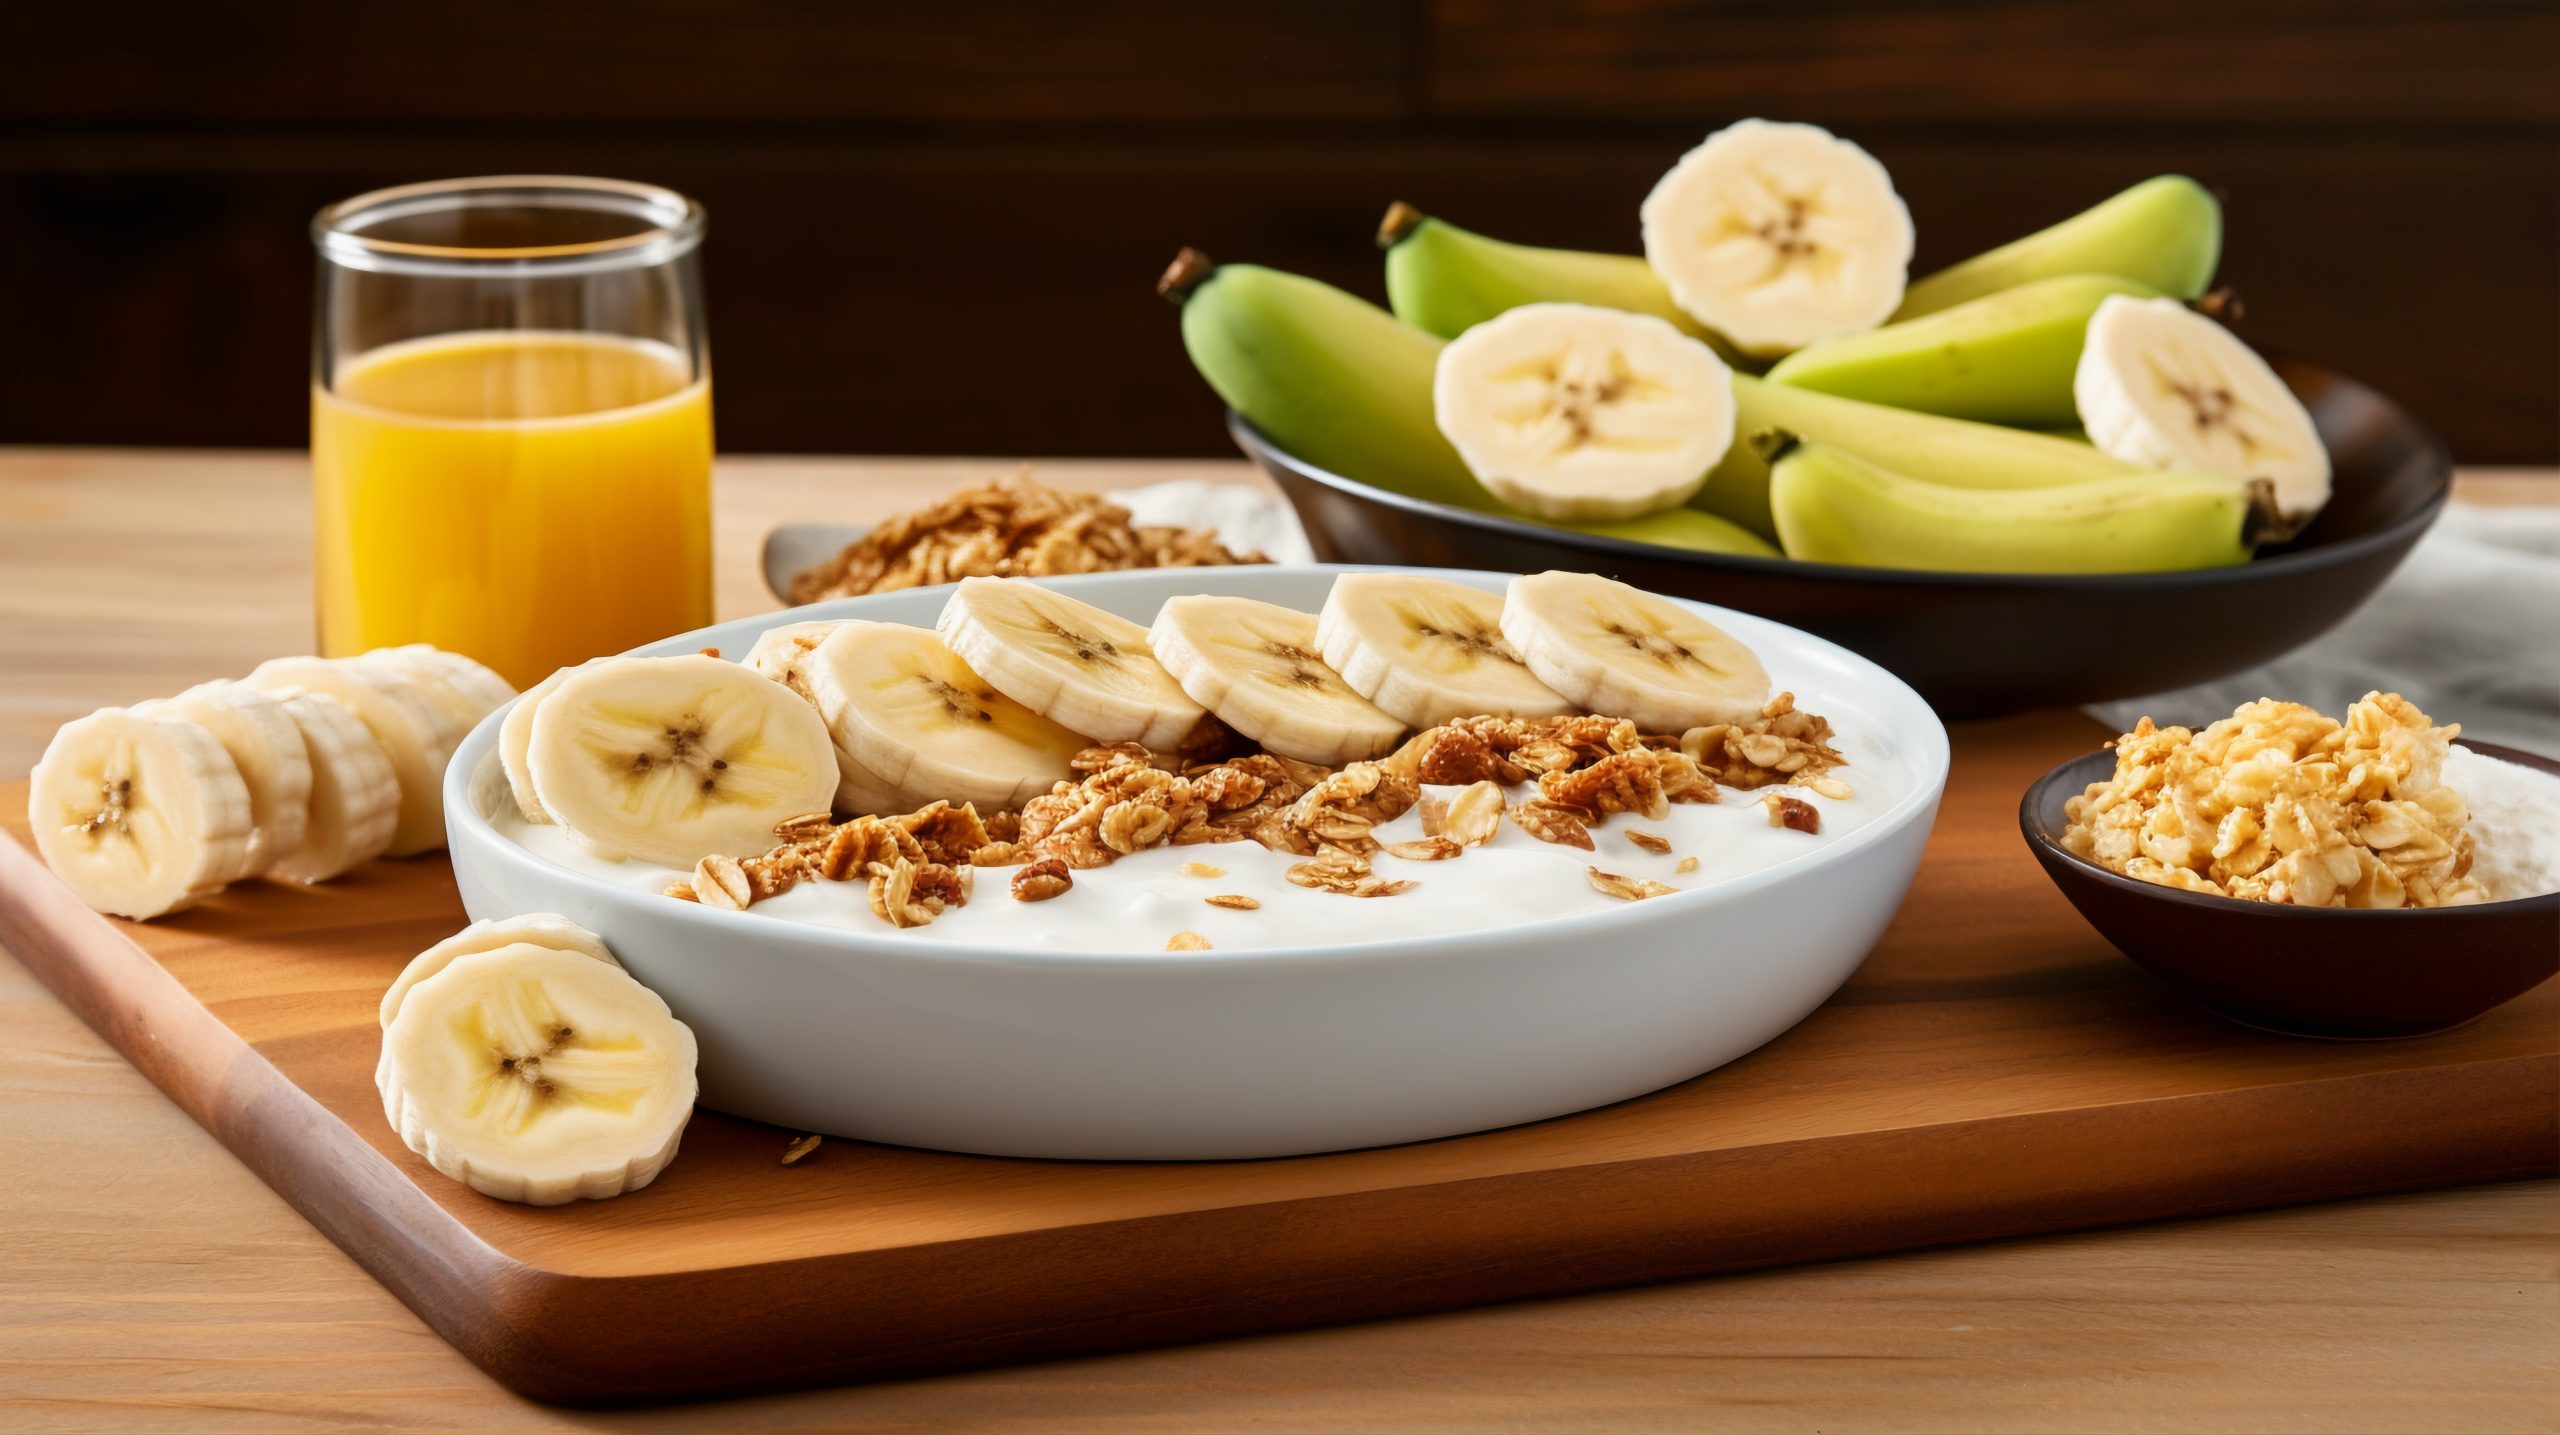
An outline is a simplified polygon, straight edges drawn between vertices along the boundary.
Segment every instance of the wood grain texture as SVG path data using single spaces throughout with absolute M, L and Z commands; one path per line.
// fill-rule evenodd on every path
M 517 1402 L 468 1367 L 8 964 L 0 967 L 0 1147 L 18 1155 L 0 1202 L 0 1427 L 40 1429 L 513 1428 L 1475 1429 L 1527 1420 L 1564 1429 L 1690 1429 L 1721 1421 L 1768 1429 L 2540 1429 L 2558 1412 L 2560 1186 L 2534 1183 L 1846 1264 L 930 1381 L 615 1417 L 574 1416 Z M 0 455 L 0 713 L 30 725 L 237 668 L 222 644 L 259 657 L 307 635 L 299 456 Z M 723 464 L 723 616 L 763 608 L 751 558 L 764 524 L 783 517 L 863 520 L 984 465 L 769 461 Z M 237 533 L 230 564 L 191 560 L 176 537 L 129 525 L 214 485 Z M 1104 484 L 1237 468 L 1078 467 L 1070 480 Z M 34 750 L 15 725 L 0 731 L 0 772 L 22 769 Z M 2539 476 L 2494 478 L 2479 496 L 2534 502 Z M 94 601 L 54 600 L 65 574 L 107 579 Z

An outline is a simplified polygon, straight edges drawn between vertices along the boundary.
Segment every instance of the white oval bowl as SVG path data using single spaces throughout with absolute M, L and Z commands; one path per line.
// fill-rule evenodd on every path
M 1431 1139 L 1562 1115 L 1672 1086 L 1744 1055 L 1796 1024 L 1842 985 L 1892 920 L 1917 869 L 1949 769 L 1947 734 L 1925 701 L 1887 671 L 1833 643 L 1744 613 L 1687 603 L 1756 650 L 1778 683 L 1842 726 L 1867 725 L 1911 767 L 1912 789 L 1866 824 L 1793 860 L 1711 885 L 1610 910 L 1438 937 L 1232 952 L 1101 954 L 922 943 L 714 909 L 600 881 L 527 852 L 490 823 L 506 793 L 494 752 L 502 708 L 465 739 L 445 777 L 452 869 L 472 918 L 557 911 L 595 931 L 696 1033 L 705 1106 L 798 1131 L 971 1153 L 1068 1159 L 1161 1160 L 1273 1157 Z M 1342 566 L 1145 570 L 1052 580 L 1052 586 L 1144 624 L 1168 596 L 1215 591 L 1315 611 Z M 856 617 L 931 626 L 949 590 L 935 587 L 830 602 L 710 627 L 634 650 L 644 655 L 746 650 L 762 630 L 787 621 Z M 1498 591 L 1509 575 L 1431 569 L 1433 575 Z

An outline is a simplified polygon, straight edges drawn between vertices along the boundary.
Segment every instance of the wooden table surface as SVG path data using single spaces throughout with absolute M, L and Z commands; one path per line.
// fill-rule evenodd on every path
M 2560 1430 L 2560 1182 L 2523 1183 L 1848 1262 L 1209 1345 L 728 1404 L 604 1415 L 534 1406 L 500 1389 L 451 1350 L 193 1125 L 10 961 L 0 975 L 0 1430 L 686 1429 L 1305 1430 Z M 0 775 L 19 775 L 66 717 L 231 673 L 309 642 L 306 480 L 300 455 L 0 449 Z M 772 607 L 756 575 L 755 546 L 772 522 L 795 518 L 861 521 L 1000 466 L 987 461 L 735 459 L 722 464 L 719 547 L 723 617 Z M 1239 463 L 1052 463 L 1039 466 L 1050 481 L 1102 488 L 1184 475 L 1250 479 Z M 2560 502 L 2560 476 L 2467 475 L 2462 496 L 2486 502 Z

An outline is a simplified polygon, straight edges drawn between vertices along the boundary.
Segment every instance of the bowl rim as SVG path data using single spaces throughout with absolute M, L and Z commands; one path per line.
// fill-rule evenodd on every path
M 2414 540 L 2436 521 L 2451 495 L 2454 465 L 2449 447 L 2436 431 L 2371 386 L 2321 366 L 2284 360 L 2279 370 L 2352 385 L 2391 405 L 2422 443 L 2433 483 L 2425 499 L 2407 513 L 2368 532 L 2336 542 L 2278 552 L 2223 567 L 2123 574 L 1972 573 L 1945 570 L 1877 568 L 1756 555 L 1718 553 L 1556 528 L 1380 488 L 1312 464 L 1288 451 L 1231 406 L 1226 410 L 1229 435 L 1248 456 L 1283 467 L 1339 492 L 1403 512 L 1491 533 L 1599 555 L 1690 564 L 1703 569 L 1925 589 L 1995 586 L 2040 591 L 2063 588 L 2134 596 L 2209 580 L 2234 585 L 2281 581 L 2304 572 L 2323 571 Z
M 2315 921 L 2351 917 L 2369 921 L 2413 920 L 2445 914 L 2523 911 L 2537 906 L 2560 912 L 2560 891 L 2450 907 L 2371 909 L 2293 906 L 2184 890 L 2142 881 L 2110 870 L 2066 848 L 2038 817 L 2037 810 L 2050 789 L 2071 780 L 2078 768 L 2094 769 L 2101 759 L 2112 761 L 2112 748 L 2104 747 L 2069 758 L 2031 783 L 2020 799 L 2018 814 L 2022 837 L 2047 865 L 2057 858 L 2114 890 L 2243 919 L 2252 917 L 2281 921 Z M 2560 777 L 2560 760 L 2502 745 L 2456 737 L 2453 742 L 2479 754 Z
M 1223 972 L 1351 966 L 1446 955 L 1459 949 L 1471 932 L 1541 930 L 1562 947 L 1578 946 L 1639 921 L 1694 914 L 1847 860 L 1890 839 L 1914 822 L 1932 820 L 1952 768 L 1951 740 L 1932 707 L 1892 671 L 1844 646 L 1773 619 L 1686 599 L 1671 598 L 1718 621 L 1735 617 L 1773 627 L 1856 671 L 1892 706 L 1906 706 L 1929 719 L 1910 732 L 1894 731 L 1916 769 L 1912 787 L 1884 811 L 1838 840 L 1750 873 L 1618 909 L 1559 914 L 1509 928 L 1201 953 L 1007 948 L 978 943 L 927 943 L 674 901 L 554 863 L 503 836 L 472 801 L 479 775 L 494 758 L 499 729 L 519 696 L 493 710 L 458 744 L 442 783 L 450 852 L 487 851 L 493 860 L 531 868 L 548 881 L 566 881 L 592 901 L 626 908 L 643 920 L 667 922 L 713 946 L 751 930 L 788 945 L 849 958 L 1000 970 L 1017 966 L 1159 973 L 1202 968 Z M 1040 580 L 1075 593 L 1160 582 L 1177 573 L 1214 583 L 1219 574 L 1388 572 L 1507 581 L 1515 575 L 1482 570 L 1321 563 L 1308 565 L 1240 565 L 1083 574 Z M 640 645 L 619 656 L 673 656 L 726 640 L 712 636 L 744 623 L 760 631 L 782 623 L 828 619 L 878 599 L 948 591 L 945 584 L 777 609 Z

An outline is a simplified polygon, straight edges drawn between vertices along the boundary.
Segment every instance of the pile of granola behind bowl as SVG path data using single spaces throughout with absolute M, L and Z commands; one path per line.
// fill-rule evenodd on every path
M 1052 488 L 1031 480 L 1027 467 L 1012 477 L 966 489 L 928 506 L 890 518 L 831 559 L 793 576 L 788 596 L 793 605 L 950 582 L 969 577 L 1053 577 L 1079 573 L 1268 562 L 1262 554 L 1230 552 L 1209 532 L 1178 527 L 1134 525 L 1128 510 L 1100 495 Z

